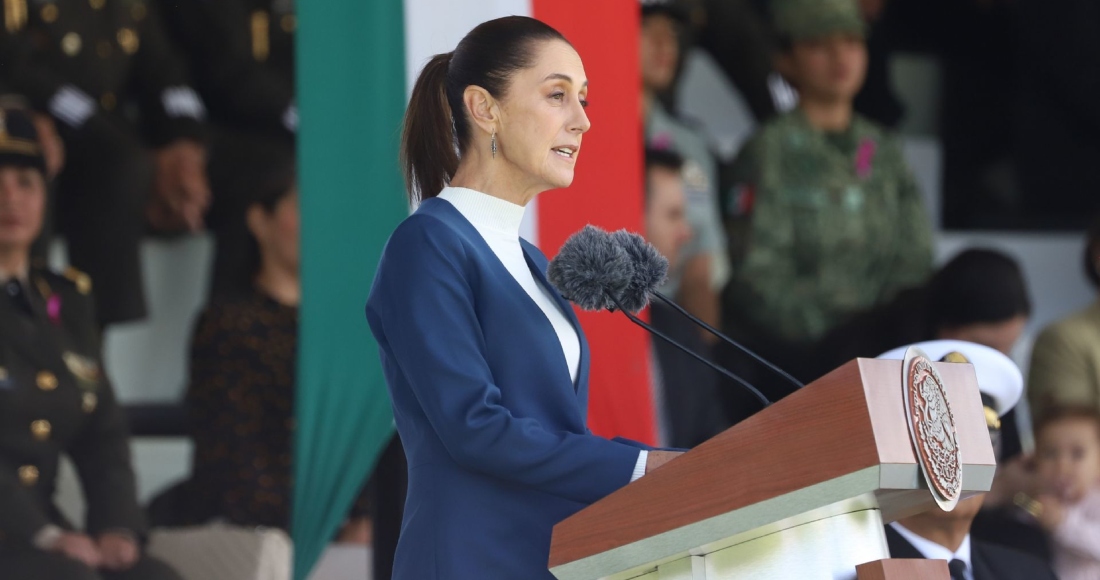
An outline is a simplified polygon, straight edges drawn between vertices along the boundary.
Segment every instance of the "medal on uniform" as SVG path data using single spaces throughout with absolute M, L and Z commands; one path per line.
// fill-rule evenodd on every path
M 81 403 L 82 411 L 89 414 L 95 411 L 98 402 L 97 395 L 91 392 L 87 392 L 82 395 L 82 401 Z
M 117 35 L 117 42 L 126 54 L 131 55 L 135 54 L 137 52 L 140 45 L 139 37 L 137 33 L 134 29 L 124 27 L 118 30 Z
M 82 50 L 82 40 L 79 34 L 73 32 L 69 32 L 61 39 L 61 46 L 62 50 L 66 55 L 71 57 L 76 55 Z
M 102 374 L 98 363 L 93 359 L 76 354 L 72 352 L 65 352 L 62 356 L 63 361 L 71 373 L 77 378 L 79 386 L 83 389 L 90 391 L 94 390 L 98 387 Z
M 258 62 L 263 62 L 267 60 L 270 50 L 270 38 L 269 34 L 270 26 L 270 18 L 268 12 L 261 10 L 256 10 L 252 12 L 250 22 L 253 58 Z
M 28 12 L 26 0 L 4 0 L 4 19 L 7 31 L 12 33 L 20 31 L 26 25 Z

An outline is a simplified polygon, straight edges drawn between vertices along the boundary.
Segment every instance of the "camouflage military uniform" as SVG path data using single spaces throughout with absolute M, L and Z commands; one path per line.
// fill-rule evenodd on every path
M 898 140 L 871 122 L 856 115 L 847 131 L 831 134 L 814 129 L 798 109 L 771 122 L 747 144 L 732 168 L 732 187 L 723 200 L 731 244 L 738 256 L 733 277 L 725 296 L 725 309 L 731 329 L 743 326 L 784 342 L 813 341 L 851 314 L 887 300 L 898 290 L 922 283 L 932 265 L 931 230 L 916 182 L 905 164 Z

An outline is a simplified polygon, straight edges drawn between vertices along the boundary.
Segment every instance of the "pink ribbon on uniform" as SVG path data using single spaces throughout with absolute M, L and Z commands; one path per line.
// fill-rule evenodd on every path
M 61 314 L 61 299 L 59 295 L 53 294 L 47 299 L 47 313 L 50 320 L 56 325 L 60 324 L 61 320 L 60 318 Z
M 861 179 L 866 179 L 871 176 L 873 163 L 877 148 L 876 142 L 870 138 L 865 138 L 860 143 L 855 156 L 855 169 L 857 177 Z

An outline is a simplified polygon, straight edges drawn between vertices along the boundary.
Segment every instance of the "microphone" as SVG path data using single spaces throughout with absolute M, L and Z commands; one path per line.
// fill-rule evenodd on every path
M 668 261 L 652 250 L 658 259 L 635 264 L 630 256 L 632 252 L 648 253 L 651 247 L 633 246 L 629 251 L 604 230 L 588 225 L 568 238 L 557 255 L 549 264 L 547 271 L 548 280 L 565 298 L 587 311 L 620 311 L 633 322 L 714 370 L 745 387 L 766 407 L 772 404 L 758 389 L 737 375 L 715 364 L 634 315 L 648 304 L 649 288 L 663 282 L 667 274 Z
M 622 294 L 633 280 L 634 268 L 633 262 L 624 248 L 614 242 L 606 231 L 591 225 L 586 225 L 583 229 L 571 235 L 563 245 L 558 254 L 548 265 L 547 276 L 551 284 L 565 297 L 587 311 L 613 310 L 617 307 L 612 297 Z
M 649 303 L 649 295 L 655 296 L 678 312 L 723 341 L 751 357 L 799 389 L 805 385 L 788 373 L 740 343 L 732 339 L 692 314 L 663 294 L 656 290 L 665 281 L 663 276 L 659 279 L 636 277 L 628 287 L 622 301 L 625 306 L 629 307 L 635 304 L 642 304 L 635 313 Z M 612 240 L 623 248 L 633 261 L 635 269 L 649 272 L 661 268 L 667 271 L 668 261 L 648 242 L 640 235 L 623 229 L 609 234 Z M 643 292 L 645 297 L 636 295 Z

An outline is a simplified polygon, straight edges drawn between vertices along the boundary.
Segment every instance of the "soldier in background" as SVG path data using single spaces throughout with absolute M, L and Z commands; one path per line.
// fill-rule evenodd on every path
M 102 368 L 90 278 L 72 268 L 60 274 L 32 264 L 29 251 L 43 224 L 46 205 L 45 164 L 32 122 L 26 112 L 0 109 L 0 357 L 0 572 L 5 578 L 47 580 L 180 580 L 167 566 L 140 554 L 145 523 L 137 502 L 126 423 Z M 77 467 L 88 508 L 84 533 L 66 521 L 52 501 L 61 453 L 67 454 Z
M 67 238 L 70 262 L 90 273 L 98 282 L 97 309 L 102 324 L 137 320 L 146 314 L 139 258 L 139 243 L 146 230 L 146 218 L 155 231 L 200 230 L 210 196 L 206 178 L 202 103 L 165 38 L 155 7 L 141 0 L 4 0 L 3 28 L 0 32 L 0 81 L 6 90 L 23 95 L 35 111 L 50 116 L 66 149 L 66 162 L 57 182 L 56 222 Z
M 297 24 L 292 0 L 238 0 L 192 1 L 159 0 L 170 34 L 189 60 L 199 92 L 208 108 L 212 131 L 209 172 L 214 198 L 208 222 L 217 239 L 213 279 L 216 293 L 247 291 L 250 283 L 241 284 L 239 272 L 246 267 L 250 236 L 244 218 L 250 194 L 256 183 L 265 182 L 273 159 L 292 165 L 298 121 L 295 94 L 294 40 Z
M 725 193 L 724 208 L 734 263 L 734 275 L 723 297 L 724 328 L 804 381 L 816 378 L 807 374 L 813 342 L 852 314 L 890 299 L 899 290 L 922 283 L 932 266 L 931 230 L 916 182 L 906 166 L 897 139 L 877 125 L 853 112 L 853 100 L 862 85 L 867 64 L 863 19 L 855 0 L 774 0 L 774 22 L 782 48 L 776 67 L 801 94 L 800 107 L 771 121 L 747 144 L 732 167 L 732 190 Z M 733 352 L 719 355 L 746 378 L 758 374 Z M 788 393 L 790 386 L 769 385 L 766 374 L 758 384 L 774 400 Z

